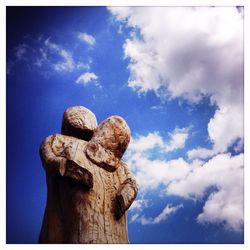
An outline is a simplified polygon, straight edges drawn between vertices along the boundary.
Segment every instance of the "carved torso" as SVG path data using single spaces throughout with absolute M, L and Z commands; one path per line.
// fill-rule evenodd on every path
M 128 243 L 127 226 L 127 211 L 118 220 L 115 215 L 115 205 L 117 194 L 122 187 L 128 185 L 125 202 L 132 204 L 137 192 L 137 186 L 133 181 L 125 163 L 120 161 L 120 166 L 113 172 L 108 171 L 94 163 L 87 157 L 86 148 L 88 142 L 69 136 L 57 134 L 49 137 L 45 140 L 41 147 L 41 155 L 47 174 L 48 195 L 46 211 L 40 236 L 40 243 Z M 59 171 L 59 167 L 63 169 L 67 167 L 61 164 L 67 164 L 60 159 L 65 159 L 73 161 L 85 171 L 93 176 L 93 186 L 89 188 L 85 186 L 80 181 L 76 181 L 68 176 L 60 176 Z M 73 173 L 77 176 L 77 170 Z

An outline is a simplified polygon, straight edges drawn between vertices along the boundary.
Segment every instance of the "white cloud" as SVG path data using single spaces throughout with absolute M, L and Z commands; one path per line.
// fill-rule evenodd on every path
M 141 222 L 142 225 L 153 224 L 158 224 L 164 221 L 171 215 L 175 213 L 181 208 L 183 208 L 183 204 L 177 205 L 178 206 L 173 206 L 170 204 L 168 204 L 162 211 L 159 215 L 153 218 L 151 217 L 147 218 L 143 216 L 138 218 L 138 215 L 134 220 Z
M 226 228 L 237 231 L 242 229 L 243 221 L 243 153 L 232 157 L 229 153 L 225 154 L 220 153 L 215 156 L 210 155 L 211 159 L 207 162 L 202 161 L 195 159 L 190 163 L 181 158 L 170 160 L 161 159 L 160 157 L 165 147 L 164 139 L 158 133 L 154 132 L 145 136 L 141 136 L 131 140 L 131 146 L 129 146 L 125 156 L 125 160 L 131 168 L 135 175 L 139 185 L 141 194 L 145 194 L 149 191 L 161 188 L 158 192 L 162 195 L 175 195 L 187 199 L 198 200 L 206 198 L 208 189 L 213 186 L 214 190 L 205 201 L 202 213 L 197 214 L 197 223 L 222 223 Z M 131 222 L 136 221 L 146 224 L 155 222 L 159 219 L 148 219 L 143 216 L 140 209 L 145 204 L 143 199 L 135 203 L 135 207 L 131 210 L 135 212 L 131 218 Z M 154 158 L 150 157 L 149 149 L 154 152 Z M 208 153 L 204 149 L 204 155 Z
M 169 133 L 169 142 L 165 142 L 158 132 L 149 133 L 148 135 L 144 136 L 138 136 L 135 138 L 131 138 L 131 141 L 129 146 L 129 150 L 132 151 L 141 152 L 153 149 L 157 147 L 159 147 L 160 148 L 162 152 L 170 152 L 179 149 L 184 148 L 186 140 L 188 139 L 188 129 L 184 128 L 182 129 L 177 128 L 172 131 L 172 133 Z
M 68 71 L 70 72 L 74 70 L 75 68 L 75 63 L 71 53 L 60 46 L 58 44 L 50 42 L 50 38 L 47 38 L 44 43 L 46 48 L 48 48 L 50 52 L 51 52 L 61 57 L 61 60 L 53 64 L 53 68 L 57 71 L 61 72 L 62 71 Z
M 212 156 L 216 154 L 226 152 L 229 146 L 233 145 L 238 139 L 239 141 L 238 148 L 234 148 L 239 152 L 242 148 L 243 140 L 243 130 L 244 132 L 243 125 L 243 107 L 239 106 L 234 106 L 220 107 L 215 113 L 214 117 L 209 120 L 208 127 L 208 134 L 210 139 L 213 144 L 213 149 L 199 148 L 193 149 L 187 152 L 189 159 L 198 158 L 202 158 L 204 159 Z
M 187 129 L 176 129 L 169 134 L 170 138 L 170 142 L 168 143 L 165 142 L 158 132 L 149 133 L 148 135 L 144 136 L 143 135 L 132 138 L 126 153 L 125 157 L 127 162 L 135 173 L 141 190 L 144 191 L 148 189 L 152 189 L 156 188 L 161 184 L 166 184 L 175 179 L 180 179 L 184 178 L 186 174 L 190 171 L 190 164 L 186 162 L 183 158 L 180 158 L 168 161 L 157 159 L 149 159 L 150 152 L 154 154 L 154 158 L 159 157 L 171 152 L 170 149 L 173 151 L 184 146 L 185 142 L 182 136 L 175 136 L 185 134 L 185 138 L 187 138 Z
M 132 215 L 130 222 L 134 222 L 138 219 L 140 215 L 137 213 L 136 213 Z
M 224 107 L 220 107 L 216 112 L 213 118 L 211 118 L 208 124 L 208 132 L 210 139 L 214 144 L 214 150 L 218 152 L 222 152 L 226 151 L 228 147 L 234 143 L 238 138 L 243 138 L 243 108 L 241 105 L 237 106 L 231 105 L 229 105 Z
M 130 208 L 130 210 L 141 210 L 150 206 L 151 201 L 150 199 L 146 199 L 142 198 L 143 199 L 136 199 L 132 204 Z
M 79 33 L 78 38 L 82 41 L 83 41 L 92 46 L 94 45 L 96 41 L 94 37 L 91 35 L 84 32 L 85 33 Z
M 44 42 L 45 46 L 40 48 L 40 56 L 35 63 L 36 66 L 40 67 L 47 63 L 51 65 L 55 71 L 59 72 L 63 72 L 66 71 L 71 72 L 75 70 L 85 69 L 86 70 L 90 70 L 90 68 L 91 58 L 88 59 L 89 63 L 85 63 L 80 61 L 75 61 L 71 52 L 65 49 L 61 46 L 58 44 L 54 43 L 50 41 L 50 38 L 47 38 Z M 58 57 L 61 58 L 56 60 L 52 58 L 55 56 L 60 56 Z
M 86 85 L 92 81 L 99 79 L 98 78 L 98 77 L 95 73 L 91 72 L 87 72 L 79 76 L 77 80 L 76 81 L 77 84 L 81 84 Z
M 214 149 L 198 148 L 190 150 L 187 153 L 188 157 L 190 160 L 193 159 L 197 158 L 204 159 L 211 157 L 217 153 Z
M 211 103 L 218 105 L 214 117 L 209 121 L 208 130 L 209 138 L 214 145 L 213 150 L 200 150 L 192 151 L 193 156 L 199 153 L 211 156 L 218 153 L 226 152 L 227 148 L 240 138 L 243 138 L 243 17 L 234 7 L 161 7 L 111 7 L 110 11 L 116 20 L 132 28 L 131 35 L 125 41 L 123 46 L 124 56 L 130 60 L 128 67 L 130 71 L 128 86 L 139 93 L 146 93 L 153 90 L 160 98 L 183 98 L 195 103 L 199 102 L 204 95 L 211 96 Z
M 196 168 L 192 169 L 186 177 L 180 180 L 174 180 L 166 187 L 167 194 L 180 196 L 186 198 L 201 199 L 204 195 L 209 187 L 214 187 L 218 190 L 210 194 L 204 205 L 202 213 L 198 216 L 197 221 L 203 223 L 207 222 L 214 223 L 224 223 L 226 227 L 237 231 L 242 229 L 243 221 L 243 154 L 232 156 L 229 154 L 219 154 L 204 164 Z
M 244 220 L 243 213 L 243 198 L 241 194 L 240 196 L 236 195 L 239 193 L 234 187 L 233 190 L 221 190 L 210 195 L 203 208 L 203 212 L 198 215 L 197 220 L 198 222 L 203 224 L 208 223 L 217 223 L 215 224 L 223 223 L 227 229 L 237 231 L 241 231 L 243 227 Z M 240 186 L 241 188 L 240 192 L 243 192 L 243 188 L 244 187 Z
M 87 71 L 91 71 L 92 57 L 87 57 L 85 61 L 77 60 L 77 57 L 74 57 L 74 49 L 70 50 L 65 49 L 65 47 L 60 44 L 51 41 L 50 37 L 43 40 L 43 36 L 40 36 L 36 39 L 30 38 L 27 42 L 19 44 L 14 50 L 15 59 L 8 60 L 7 67 L 7 72 L 9 75 L 11 70 L 19 60 L 25 61 L 29 68 L 35 67 L 39 68 L 42 75 L 47 76 L 51 74 L 51 69 L 58 73 L 71 72 L 75 71 L 79 72 L 81 70 Z M 102 85 L 95 83 L 100 87 Z M 94 76 L 92 74 L 92 81 Z
M 124 45 L 124 53 L 131 61 L 130 65 L 131 72 L 130 85 L 141 92 L 146 92 L 150 90 L 158 91 L 160 87 L 167 87 L 173 97 L 184 96 L 193 101 L 201 98 L 201 94 L 213 94 L 226 83 L 231 88 L 240 82 L 242 83 L 242 77 L 243 49 L 242 45 L 243 37 L 243 26 L 242 19 L 235 8 L 231 7 L 219 8 L 208 8 L 204 7 L 198 8 L 154 7 L 150 8 L 146 7 L 133 7 L 117 8 L 110 8 L 111 13 L 119 20 L 127 20 L 126 24 L 133 28 L 138 28 L 143 39 L 133 33 L 133 36 L 127 39 Z M 154 82 L 147 78 L 149 73 L 153 75 Z M 220 93 L 222 99 L 226 93 Z M 184 22 L 179 22 L 183 19 L 187 20 Z M 164 28 L 161 26 L 164 22 Z M 225 59 L 234 59 L 229 61 Z
M 178 149 L 184 148 L 186 140 L 187 140 L 188 136 L 188 134 L 187 129 L 178 129 L 178 128 L 174 130 L 173 133 L 169 133 L 171 141 L 166 145 L 164 150 L 167 152 L 170 152 L 175 150 Z
M 131 138 L 131 141 L 129 145 L 129 150 L 139 152 L 145 151 L 153 148 L 159 146 L 159 147 L 163 147 L 164 143 L 161 137 L 157 132 L 149 133 L 149 134 L 145 136 L 138 136 L 134 139 L 135 138 Z
M 127 161 L 135 171 L 138 182 L 141 190 L 143 191 L 149 189 L 153 189 L 157 188 L 161 184 L 166 185 L 173 180 L 177 180 L 182 179 L 188 174 L 190 170 L 190 166 L 184 159 L 180 157 L 180 158 L 168 161 L 162 160 L 151 160 L 147 158 L 142 154 L 135 154 Z

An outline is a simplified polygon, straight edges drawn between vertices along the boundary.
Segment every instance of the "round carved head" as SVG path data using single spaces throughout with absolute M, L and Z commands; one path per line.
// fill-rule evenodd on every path
M 71 136 L 88 141 L 92 138 L 94 129 L 97 127 L 97 121 L 95 115 L 88 109 L 82 106 L 76 106 L 68 108 L 65 112 L 64 111 L 61 130 L 61 134 Z
M 112 116 L 102 122 L 94 131 L 93 137 L 87 145 L 86 152 L 88 156 L 93 162 L 109 171 L 113 171 L 117 169 L 119 165 L 119 162 L 128 146 L 130 139 L 130 130 L 127 124 L 124 119 L 118 116 Z

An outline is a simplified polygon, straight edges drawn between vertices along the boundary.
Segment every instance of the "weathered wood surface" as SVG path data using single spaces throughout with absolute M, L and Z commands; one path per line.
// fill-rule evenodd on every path
M 136 182 L 125 163 L 120 160 L 126 149 L 129 142 L 130 132 L 124 120 L 118 116 L 113 116 L 100 124 L 94 131 L 94 135 L 89 142 L 70 136 L 58 134 L 47 137 L 42 144 L 40 149 L 40 153 L 43 164 L 46 171 L 48 192 L 47 203 L 42 227 L 39 240 L 40 243 L 128 243 L 127 220 L 127 210 L 135 199 L 138 190 Z
M 64 112 L 63 117 L 62 126 L 61 130 L 62 134 L 75 137 L 81 139 L 88 141 L 92 138 L 93 132 L 96 127 L 97 127 L 97 123 L 95 115 L 88 109 L 82 106 L 75 106 L 69 108 Z

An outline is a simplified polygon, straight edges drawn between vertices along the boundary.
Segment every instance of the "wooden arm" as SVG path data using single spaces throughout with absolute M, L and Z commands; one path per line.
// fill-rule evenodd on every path
M 118 220 L 128 209 L 131 205 L 135 199 L 137 195 L 138 190 L 138 186 L 135 179 L 130 172 L 128 168 L 125 164 L 123 164 L 124 170 L 126 176 L 126 180 L 122 183 L 116 195 L 116 204 L 115 215 Z

